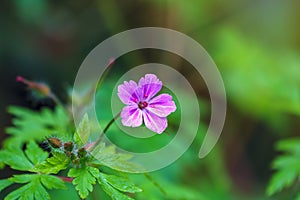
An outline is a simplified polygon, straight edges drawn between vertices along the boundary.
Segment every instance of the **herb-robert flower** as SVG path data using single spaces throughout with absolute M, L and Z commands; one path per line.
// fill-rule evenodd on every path
M 152 131 L 160 134 L 166 129 L 168 125 L 167 118 L 168 115 L 176 110 L 176 106 L 173 100 L 171 95 L 167 94 L 161 94 L 155 97 L 154 96 L 161 90 L 162 86 L 162 82 L 158 79 L 156 75 L 152 74 L 147 74 L 139 80 L 138 85 L 135 81 L 131 80 L 128 82 L 126 81 L 122 84 L 118 86 L 118 95 L 121 101 L 126 105 L 121 112 L 122 124 L 129 127 L 137 127 L 141 126 L 144 121 L 146 127 Z

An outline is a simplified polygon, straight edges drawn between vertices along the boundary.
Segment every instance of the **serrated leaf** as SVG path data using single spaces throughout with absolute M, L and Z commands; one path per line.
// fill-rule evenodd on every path
M 42 150 L 35 142 L 31 141 L 26 145 L 25 153 L 25 155 L 23 151 L 19 146 L 13 147 L 11 146 L 1 151 L 0 152 L 0 157 L 1 161 L 7 165 L 8 165 L 13 169 L 23 171 L 34 171 L 34 166 L 42 162 L 48 157 L 48 153 Z
M 67 136 L 66 133 L 68 133 L 67 129 L 68 129 L 69 118 L 67 114 L 62 107 L 56 107 L 54 111 L 49 110 L 51 109 L 45 108 L 41 112 L 36 112 L 26 108 L 14 106 L 8 108 L 9 113 L 16 117 L 12 120 L 14 126 L 6 128 L 6 132 L 12 136 L 6 140 L 4 144 L 4 147 L 21 145 L 31 140 L 35 140 L 40 141 L 44 140 L 45 137 L 53 134 L 57 134 Z
M 13 184 L 13 182 L 7 179 L 2 179 L 4 180 L 0 180 L 0 192 L 4 189 L 12 184 Z
M 295 139 L 282 140 L 277 143 L 276 148 L 279 150 L 284 152 L 284 154 L 279 156 L 273 161 L 272 166 L 277 171 L 272 177 L 266 191 L 269 196 L 281 191 L 284 188 L 290 187 L 300 176 L 300 163 L 299 156 L 300 150 L 299 148 L 300 144 L 300 140 L 295 138 Z
M 60 171 L 67 168 L 70 162 L 70 160 L 65 154 L 56 152 L 52 152 L 53 156 L 49 158 L 45 161 L 36 166 L 34 170 L 37 172 L 41 172 L 47 174 L 56 174 Z
M 300 139 L 296 138 L 292 139 L 288 139 L 280 141 L 276 144 L 276 149 L 280 151 L 283 151 L 289 153 L 300 155 Z
M 298 157 L 299 156 L 295 156 L 283 155 L 285 156 L 280 156 L 276 158 L 276 159 L 273 163 L 273 168 L 276 169 L 280 170 L 281 169 L 285 169 L 287 168 L 294 171 L 294 170 L 298 170 L 300 174 L 300 161 Z
M 102 165 L 109 167 L 115 170 L 130 173 L 139 173 L 143 171 L 142 167 L 138 165 L 128 161 L 128 160 L 132 158 L 132 155 L 129 154 L 117 153 L 115 149 L 115 146 L 112 146 L 106 147 L 104 143 L 100 143 L 93 151 L 92 154 L 97 161 Z
M 101 173 L 103 180 L 105 180 L 112 186 L 118 190 L 123 191 L 121 192 L 126 192 L 133 193 L 142 192 L 142 189 L 139 188 L 127 178 L 113 175 L 109 175 L 107 174 Z
M 114 200 L 134 200 L 130 197 L 129 197 L 122 193 L 117 190 L 108 183 L 106 179 L 103 175 L 103 173 L 100 173 L 100 175 L 98 179 L 99 184 L 100 184 L 105 192 Z
M 75 189 L 77 190 L 81 198 L 86 198 L 93 189 L 93 185 L 96 183 L 96 179 L 98 178 L 100 173 L 98 169 L 96 168 L 91 167 L 88 167 L 84 168 L 73 168 L 69 170 L 68 176 L 74 178 L 73 182 L 72 180 L 73 185 L 76 185 Z
M 64 182 L 60 179 L 56 177 L 50 175 L 40 174 L 23 174 L 21 175 L 15 175 L 7 180 L 10 183 L 4 183 L 4 186 L 8 184 L 17 183 L 25 184 L 25 185 L 15 190 L 9 194 L 5 197 L 5 200 L 24 199 L 34 199 L 38 200 L 43 199 L 50 199 L 50 197 L 44 186 L 48 188 L 49 189 L 56 188 L 56 189 L 60 188 L 62 189 L 66 188 Z
M 34 174 L 29 176 L 31 176 L 32 177 L 27 176 L 19 177 L 15 176 L 10 180 L 14 181 L 15 180 L 20 181 L 24 181 L 27 179 L 27 184 L 15 190 L 9 194 L 5 197 L 5 200 L 25 199 L 27 200 L 34 199 L 50 199 L 50 196 L 42 185 L 39 179 L 40 177 L 40 175 Z
M 20 148 L 16 147 L 17 148 L 11 148 L 0 151 L 0 156 L 2 160 L 5 164 L 10 166 L 13 169 L 23 171 L 27 171 L 33 168 L 33 164 L 29 161 Z
M 90 128 L 88 116 L 89 115 L 85 114 L 82 120 L 79 124 L 78 128 L 75 133 L 74 136 L 74 141 L 80 146 L 81 146 L 87 143 L 90 136 Z
M 27 183 L 37 178 L 39 176 L 35 174 L 22 174 L 20 175 L 14 175 L 13 177 L 9 178 L 9 180 L 14 182 L 17 183 Z
M 275 173 L 272 178 L 268 186 L 267 190 L 267 194 L 270 196 L 277 192 L 281 191 L 283 188 L 291 186 L 291 185 L 297 177 L 297 173 L 296 173 L 293 171 L 280 171 L 276 173 Z
M 25 152 L 26 154 L 26 155 L 33 164 L 36 165 L 40 163 L 49 157 L 47 152 L 42 150 L 35 142 L 31 141 L 27 144 Z
M 66 189 L 66 187 L 64 181 L 59 178 L 55 176 L 49 175 L 42 175 L 41 177 L 41 181 L 44 186 L 49 189 Z

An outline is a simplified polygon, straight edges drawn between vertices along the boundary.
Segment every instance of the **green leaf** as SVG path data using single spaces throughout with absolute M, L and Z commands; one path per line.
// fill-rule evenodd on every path
M 27 183 L 27 184 L 15 190 L 9 194 L 5 197 L 5 200 L 25 199 L 50 199 L 50 196 L 42 185 L 39 179 L 40 175 L 34 174 L 32 175 L 16 175 L 8 180 L 11 180 L 17 182 Z
M 27 144 L 26 148 L 27 147 L 25 151 L 26 155 L 33 164 L 36 165 L 40 163 L 48 158 L 48 153 L 42 150 L 35 142 L 31 141 Z
M 14 126 L 6 129 L 6 132 L 12 136 L 5 141 L 4 145 L 5 147 L 10 146 L 16 147 L 17 146 L 21 146 L 22 144 L 32 140 L 42 141 L 47 136 L 54 134 L 62 135 L 67 136 L 68 131 L 69 117 L 62 107 L 56 107 L 54 111 L 47 108 L 45 108 L 40 112 L 36 112 L 26 108 L 14 106 L 8 108 L 9 113 L 15 116 L 12 122 Z
M 33 165 L 27 158 L 24 154 L 22 150 L 18 147 L 14 148 L 11 148 L 0 151 L 0 156 L 2 160 L 5 164 L 10 166 L 13 169 L 23 171 L 28 171 L 33 168 Z
M 128 154 L 117 153 L 115 149 L 115 146 L 112 146 L 106 147 L 104 143 L 102 143 L 95 147 L 95 148 L 92 153 L 92 154 L 99 164 L 109 167 L 115 170 L 130 173 L 139 173 L 143 171 L 142 167 L 138 165 L 128 161 L 128 160 L 132 158 L 132 155 Z
M 74 179 L 72 182 L 78 192 L 81 198 L 86 198 L 93 189 L 93 185 L 96 183 L 96 179 L 98 178 L 100 173 L 98 169 L 96 168 L 91 167 L 88 167 L 84 168 L 71 168 L 68 174 L 69 177 L 73 177 Z
M 120 192 L 110 185 L 105 177 L 103 173 L 100 173 L 98 180 L 99 183 L 102 187 L 105 192 L 114 200 L 133 200 L 133 199 Z
M 5 163 L 4 162 L 0 160 L 0 170 L 4 168 L 5 167 Z M 0 159 L 1 159 L 1 158 L 0 157 Z
M 48 153 L 42 150 L 35 142 L 31 141 L 26 145 L 25 154 L 21 148 L 17 146 L 15 147 L 10 146 L 4 150 L 0 151 L 0 157 L 1 161 L 7 165 L 8 165 L 13 169 L 23 171 L 29 171 L 36 172 L 34 167 L 40 163 L 41 163 L 47 159 L 48 155 Z
M 290 170 L 295 171 L 295 170 L 299 172 L 300 174 L 300 161 L 298 157 L 299 156 L 295 156 L 285 155 L 284 156 L 280 156 L 276 158 L 276 159 L 273 163 L 273 168 L 279 170 L 289 169 Z
M 8 179 L 11 185 L 12 182 L 17 183 L 22 183 L 22 184 L 26 183 L 25 185 L 15 190 L 9 194 L 5 197 L 5 200 L 24 199 L 38 199 L 36 200 L 43 199 L 50 199 L 50 197 L 44 186 L 49 189 L 55 188 L 57 189 L 59 188 L 64 189 L 66 188 L 64 182 L 60 179 L 56 177 L 50 175 L 40 174 L 24 174 L 20 175 L 15 175 Z
M 286 151 L 284 152 L 300 155 L 300 139 L 296 138 L 292 138 L 294 139 L 289 139 L 283 140 L 278 142 L 276 146 L 276 149 L 280 151 Z
M 122 191 L 123 192 L 127 192 L 131 193 L 142 192 L 142 189 L 139 188 L 134 185 L 134 183 L 130 182 L 128 178 L 124 177 L 117 176 L 113 175 L 109 175 L 102 173 L 101 172 L 102 179 L 106 181 L 112 186 L 118 190 Z
M 79 125 L 77 130 L 74 135 L 74 141 L 80 146 L 81 146 L 87 143 L 90 136 L 90 128 L 88 116 L 89 115 L 85 114 L 82 120 Z
M 300 150 L 299 145 L 300 147 L 300 140 L 295 138 L 294 139 L 282 140 L 277 143 L 276 148 L 279 150 L 284 152 L 284 154 L 277 157 L 275 159 L 273 162 L 272 167 L 276 170 L 277 170 L 274 175 L 273 175 L 267 188 L 266 193 L 270 196 L 276 193 L 281 191 L 283 189 L 289 187 L 291 187 L 294 182 L 300 177 L 300 159 L 299 161 Z
M 267 194 L 270 196 L 277 192 L 280 192 L 283 188 L 291 186 L 294 181 L 297 177 L 297 173 L 294 172 L 296 171 L 290 171 L 284 170 L 286 171 L 280 171 L 276 173 L 273 175 L 271 180 L 267 188 Z
M 4 180 L 0 180 L 0 192 L 4 189 L 12 184 L 13 184 L 13 182 L 7 179 L 2 179 Z
M 49 189 L 66 189 L 66 187 L 64 181 L 59 178 L 55 176 L 49 175 L 42 175 L 41 177 L 41 181 L 44 186 Z
M 56 152 L 52 152 L 53 156 L 49 158 L 47 158 L 47 160 L 41 163 L 35 167 L 35 171 L 47 174 L 55 174 L 62 170 L 67 168 L 70 162 L 70 159 L 65 154 Z
M 37 177 L 39 176 L 35 174 L 24 174 L 20 175 L 15 175 L 12 177 L 8 179 L 16 183 L 27 183 L 33 180 Z

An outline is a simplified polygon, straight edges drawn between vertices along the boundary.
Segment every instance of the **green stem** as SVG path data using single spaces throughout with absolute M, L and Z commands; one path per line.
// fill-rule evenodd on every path
M 99 145 L 102 140 L 104 135 L 110 127 L 120 116 L 120 112 L 121 113 L 120 111 L 114 118 L 109 121 L 109 122 L 106 126 L 101 133 L 98 138 L 93 145 L 90 151 L 94 151 L 93 150 L 97 145 Z
M 164 196 L 167 196 L 167 192 L 152 178 L 149 173 L 144 173 L 144 176 L 155 186 L 159 189 Z
M 97 89 L 102 83 L 105 78 L 106 78 L 112 67 L 113 63 L 111 63 L 106 69 L 100 79 L 98 83 L 89 90 L 87 94 L 82 101 L 77 107 L 77 109 L 76 109 L 79 114 L 86 105 L 87 104 L 92 100 L 94 94 Z

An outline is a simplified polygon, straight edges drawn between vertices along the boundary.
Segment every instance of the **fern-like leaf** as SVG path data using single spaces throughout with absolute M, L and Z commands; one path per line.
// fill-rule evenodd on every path
M 275 170 L 277 170 L 272 177 L 269 184 L 267 188 L 267 194 L 270 196 L 281 191 L 285 188 L 292 186 L 295 181 L 300 177 L 300 140 L 298 139 L 289 139 L 287 140 L 283 140 L 278 142 L 276 146 L 276 149 L 280 151 L 284 152 L 284 154 L 280 156 L 279 156 L 274 160 L 273 165 L 272 165 Z M 299 197 L 300 195 L 300 191 L 298 195 Z
M 93 189 L 93 185 L 95 184 L 100 172 L 99 171 L 97 168 L 89 167 L 85 167 L 87 168 L 71 168 L 68 174 L 69 177 L 73 177 L 74 179 L 72 182 L 78 192 L 79 196 L 84 199 L 85 198 L 86 198 Z

